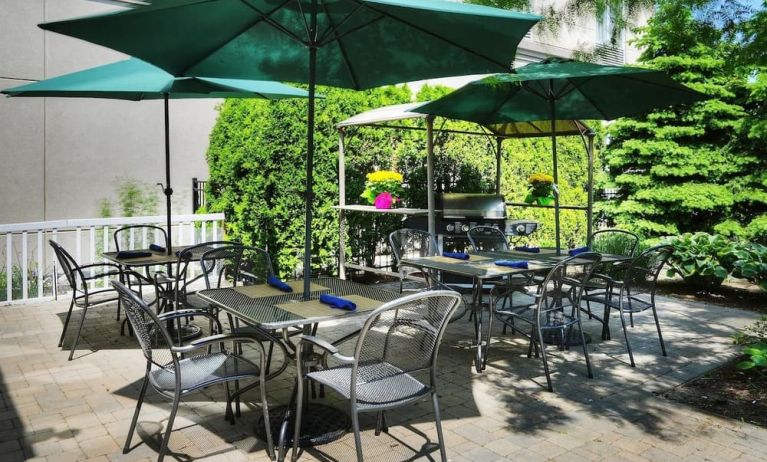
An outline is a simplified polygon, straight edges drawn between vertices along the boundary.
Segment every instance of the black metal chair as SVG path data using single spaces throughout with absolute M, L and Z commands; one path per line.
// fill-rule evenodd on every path
M 393 231 L 389 235 L 389 242 L 392 250 L 399 274 L 400 282 L 399 289 L 402 294 L 404 280 L 409 277 L 415 276 L 423 278 L 427 289 L 437 284 L 438 280 L 437 276 L 429 272 L 402 264 L 402 259 L 410 257 L 420 257 L 433 256 L 438 254 L 438 247 L 435 239 L 431 234 L 426 231 L 408 228 L 404 228 Z
M 584 291 L 584 287 L 601 261 L 601 255 L 591 252 L 587 252 L 566 259 L 560 262 L 549 271 L 534 296 L 534 303 L 520 306 L 510 303 L 508 308 L 497 306 L 500 300 L 511 296 L 515 291 L 503 286 L 498 286 L 491 294 L 491 305 L 495 310 L 495 317 L 513 330 L 529 338 L 528 358 L 535 351 L 536 357 L 541 356 L 549 392 L 553 391 L 546 351 L 545 340 L 558 340 L 561 349 L 568 348 L 567 342 L 574 327 L 579 329 L 589 379 L 593 376 L 584 333 L 582 329 L 580 304 Z M 491 316 L 488 328 L 486 361 L 488 356 L 491 337 L 493 316 Z M 517 321 L 521 321 L 530 326 L 530 333 L 525 332 Z M 570 268 L 573 275 L 567 275 Z M 550 336 L 544 338 L 544 332 Z
M 157 393 L 172 400 L 172 406 L 158 455 L 158 462 L 162 461 L 165 456 L 179 404 L 182 398 L 196 391 L 221 383 L 225 385 L 227 401 L 226 418 L 233 423 L 234 417 L 231 404 L 233 399 L 239 399 L 240 395 L 256 386 L 260 388 L 260 402 L 266 427 L 268 455 L 274 460 L 274 449 L 270 431 L 268 405 L 264 383 L 269 379 L 264 369 L 265 353 L 259 340 L 244 335 L 220 334 L 220 329 L 211 336 L 196 340 L 185 346 L 175 346 L 165 327 L 165 323 L 176 318 L 190 315 L 182 310 L 156 315 L 136 293 L 121 283 L 113 281 L 114 288 L 118 291 L 127 316 L 147 362 L 146 371 L 123 451 L 127 454 L 131 449 L 131 441 L 149 383 Z M 248 343 L 260 352 L 258 365 L 225 349 L 225 342 Z M 229 388 L 229 382 L 234 382 L 237 388 L 240 380 L 257 379 L 255 383 L 231 394 Z M 218 322 L 208 313 L 198 311 L 194 315 L 209 316 L 212 322 Z M 202 350 L 219 344 L 220 351 L 216 352 Z
M 511 249 L 506 236 L 500 229 L 490 226 L 473 226 L 467 233 L 470 244 L 474 252 L 486 251 L 490 252 L 495 251 L 505 252 Z
M 310 380 L 328 386 L 349 400 L 355 441 L 357 461 L 363 460 L 360 431 L 359 412 L 378 413 L 379 423 L 385 427 L 384 411 L 409 405 L 431 394 L 435 416 L 441 459 L 447 461 L 442 430 L 437 391 L 437 356 L 443 334 L 452 315 L 463 300 L 458 293 L 447 291 L 428 291 L 409 295 L 385 304 L 370 313 L 357 338 L 353 356 L 343 356 L 337 348 L 328 342 L 313 336 L 300 336 L 297 354 L 298 379 L 295 430 L 292 458 L 294 462 L 298 457 L 298 443 L 300 439 L 304 394 L 303 390 L 304 380 Z M 305 371 L 303 362 L 304 350 L 307 346 L 324 350 L 323 354 L 331 356 L 342 364 L 322 370 Z M 430 382 L 426 385 L 410 374 L 416 372 L 430 372 Z
M 120 275 L 121 271 L 119 266 L 109 263 L 96 263 L 85 265 L 78 264 L 75 260 L 64 248 L 51 239 L 49 243 L 53 249 L 61 268 L 65 275 L 71 290 L 72 297 L 59 341 L 58 346 L 62 347 L 72 312 L 75 306 L 82 308 L 82 316 L 74 339 L 70 348 L 69 360 L 71 361 L 81 335 L 88 308 L 116 301 L 118 298 L 112 287 L 107 284 L 105 288 L 97 289 L 88 286 L 93 282 Z
M 152 234 L 151 239 L 154 243 L 167 248 L 168 244 L 168 236 L 166 230 L 162 227 L 151 225 L 132 225 L 119 228 L 113 232 L 113 239 L 116 251 L 131 249 L 135 247 L 135 232 L 139 231 L 143 240 L 145 231 L 147 235 Z M 143 241 L 140 247 L 144 247 Z
M 587 294 L 582 297 L 584 301 L 600 303 L 605 307 L 603 323 L 603 339 L 609 338 L 609 322 L 611 308 L 619 312 L 620 318 L 631 366 L 636 367 L 627 331 L 625 313 L 629 314 L 631 318 L 631 324 L 633 328 L 633 315 L 652 309 L 663 356 L 667 356 L 656 307 L 655 299 L 657 280 L 663 267 L 673 253 L 673 247 L 669 245 L 659 245 L 646 250 L 632 260 L 623 273 L 621 279 L 615 279 L 605 275 L 597 274 L 593 275 L 593 279 L 597 279 L 604 283 L 606 290 L 595 294 Z
M 602 254 L 618 255 L 633 258 L 638 248 L 640 239 L 638 235 L 628 231 L 619 229 L 606 229 L 593 232 L 589 240 L 589 246 L 592 251 Z M 628 262 L 619 262 L 615 263 L 602 263 L 595 273 L 607 276 L 613 279 L 620 279 L 626 268 Z M 585 291 L 585 295 L 597 295 L 606 291 L 606 285 L 601 278 L 592 278 L 587 284 Z M 588 298 L 583 298 L 586 302 L 586 310 L 590 320 L 594 318 Z

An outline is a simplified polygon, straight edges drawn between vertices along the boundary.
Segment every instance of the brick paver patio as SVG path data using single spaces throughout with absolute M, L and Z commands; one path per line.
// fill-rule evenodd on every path
M 754 313 L 663 298 L 659 311 L 670 357 L 660 356 L 651 315 L 640 315 L 632 335 L 636 349 L 637 369 L 629 368 L 620 334 L 610 341 L 590 344 L 596 377 L 589 381 L 579 348 L 564 352 L 550 348 L 556 393 L 546 393 L 540 360 L 526 358 L 527 344 L 520 337 L 502 336 L 498 327 L 486 373 L 476 374 L 471 366 L 470 325 L 465 318 L 449 327 L 440 355 L 440 390 L 448 457 L 454 461 L 516 460 L 521 461 L 763 461 L 767 452 L 767 430 L 705 414 L 655 396 L 657 392 L 690 379 L 732 357 L 737 351 L 730 340 L 735 331 L 758 317 Z M 121 451 L 146 363 L 132 338 L 120 337 L 113 304 L 93 309 L 86 322 L 83 339 L 73 362 L 66 362 L 67 353 L 55 347 L 67 305 L 66 301 L 0 307 L 0 461 L 155 460 L 158 436 L 169 413 L 169 404 L 151 392 L 142 412 L 133 451 L 124 456 Z M 263 443 L 254 436 L 252 429 L 260 413 L 258 407 L 247 405 L 235 426 L 224 421 L 223 386 L 208 389 L 182 403 L 170 444 L 172 455 L 166 460 L 268 460 Z M 390 413 L 390 433 L 374 437 L 370 418 L 363 438 L 366 460 L 389 461 L 439 457 L 432 443 L 436 438 L 429 402 Z M 349 434 L 341 440 L 303 453 L 301 460 L 353 460 L 353 440 Z M 269 383 L 270 406 L 288 402 L 293 379 L 292 366 L 280 379 Z M 341 331 L 322 327 L 318 335 L 334 339 Z M 587 330 L 598 336 L 599 324 L 587 321 Z

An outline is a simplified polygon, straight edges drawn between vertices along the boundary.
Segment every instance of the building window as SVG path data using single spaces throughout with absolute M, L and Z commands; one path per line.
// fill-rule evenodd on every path
M 612 10 L 608 4 L 602 15 L 597 18 L 595 48 L 597 58 L 600 63 L 604 64 L 619 65 L 623 65 L 625 61 L 624 56 L 624 35 L 623 30 L 618 31 L 614 41 L 613 40 L 613 30 L 615 27 L 614 15 Z

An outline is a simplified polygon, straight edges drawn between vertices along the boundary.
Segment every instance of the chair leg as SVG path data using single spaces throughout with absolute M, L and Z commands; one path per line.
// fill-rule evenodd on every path
M 634 328 L 634 325 L 633 312 L 631 312 L 629 313 L 630 327 L 633 328 Z
M 436 430 L 437 429 L 438 442 L 440 450 L 440 454 L 442 462 L 447 462 L 446 451 L 443 433 L 441 423 L 441 418 L 438 399 L 437 393 L 434 391 L 432 391 L 432 400 L 434 409 Z
M 356 409 L 353 409 L 351 415 L 352 413 L 352 423 L 354 434 L 355 445 L 357 460 L 359 462 L 363 462 L 363 456 L 361 438 L 360 428 L 359 421 L 359 415 Z
M 661 347 L 663 356 L 667 356 L 667 354 L 664 342 L 662 335 L 661 329 L 657 312 L 655 305 L 653 300 L 652 309 L 652 310 L 656 326 Z
M 71 361 L 73 358 L 74 353 L 80 337 L 85 320 L 87 312 L 88 304 L 87 306 L 87 302 L 83 307 L 81 320 L 75 337 L 71 347 L 69 356 L 68 360 Z
M 619 310 L 620 317 L 625 340 L 627 349 L 629 355 L 631 367 L 635 367 L 635 363 L 627 332 L 627 328 L 624 314 L 623 310 Z
M 540 342 L 540 350 L 546 378 L 547 381 L 548 391 L 553 392 L 553 388 L 548 364 L 545 345 L 543 343 L 542 337 L 542 333 L 539 326 L 536 330 L 537 343 Z
M 176 391 L 173 402 L 173 406 L 168 420 L 167 427 L 160 449 L 157 462 L 162 462 L 166 452 L 167 452 L 169 440 L 171 435 L 173 425 L 180 401 L 180 392 Z
M 578 328 L 580 331 L 581 340 L 585 359 L 587 367 L 588 378 L 593 378 L 593 374 L 592 369 L 590 358 L 588 351 L 585 335 L 583 331 L 581 320 L 579 318 L 578 323 Z
M 292 452 L 291 461 L 294 462 L 298 459 L 298 449 L 300 438 L 300 434 L 302 419 L 304 394 L 303 389 L 303 377 L 297 377 L 296 400 L 296 414 L 294 426 L 293 447 Z
M 67 328 L 70 320 L 71 316 L 75 303 L 74 293 L 73 295 L 64 324 L 58 345 L 58 347 L 62 347 Z
M 126 454 L 129 452 L 132 438 L 143 402 L 146 392 L 149 380 L 148 379 L 148 370 L 143 382 L 141 390 L 139 395 L 134 413 L 126 440 L 123 450 L 123 453 Z
M 271 432 L 268 403 L 266 392 L 266 386 L 263 373 L 259 385 L 261 396 L 261 404 L 265 427 L 267 450 L 269 456 L 271 460 L 275 460 L 275 454 L 273 438 Z

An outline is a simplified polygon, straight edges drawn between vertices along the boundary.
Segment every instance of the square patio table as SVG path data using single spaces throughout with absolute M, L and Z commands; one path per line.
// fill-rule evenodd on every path
M 303 299 L 303 284 L 297 284 L 292 293 L 282 293 L 265 285 L 249 286 L 203 290 L 197 293 L 200 298 L 253 326 L 269 331 L 302 326 L 304 333 L 311 333 L 313 325 L 331 321 L 343 323 L 358 320 L 384 304 L 400 297 L 399 293 L 350 281 L 330 277 L 313 279 L 310 286 L 310 300 Z M 329 443 L 343 436 L 348 428 L 348 415 L 337 408 L 313 402 L 305 412 L 300 444 L 304 446 Z M 293 431 L 289 427 L 298 389 L 294 388 L 290 403 L 286 406 L 271 408 L 272 434 L 278 435 L 278 449 L 292 445 Z M 331 309 L 318 303 L 319 295 L 329 293 L 351 299 L 357 304 L 357 310 L 353 312 L 337 309 Z M 277 336 L 284 344 L 290 357 L 285 360 L 295 360 L 295 348 L 287 337 Z M 256 427 L 256 434 L 265 437 L 265 424 L 262 419 Z M 268 294 L 271 288 L 273 294 Z
M 152 256 L 135 258 L 118 258 L 117 256 L 118 252 L 105 252 L 101 255 L 106 259 L 119 265 L 130 268 L 133 267 L 141 267 L 159 265 L 166 265 L 174 263 L 178 261 L 178 257 L 175 253 L 190 247 L 191 246 L 180 246 L 172 247 L 170 256 L 165 252 L 159 252 L 148 249 L 136 249 L 131 251 L 144 252 L 148 252 L 152 254 Z

